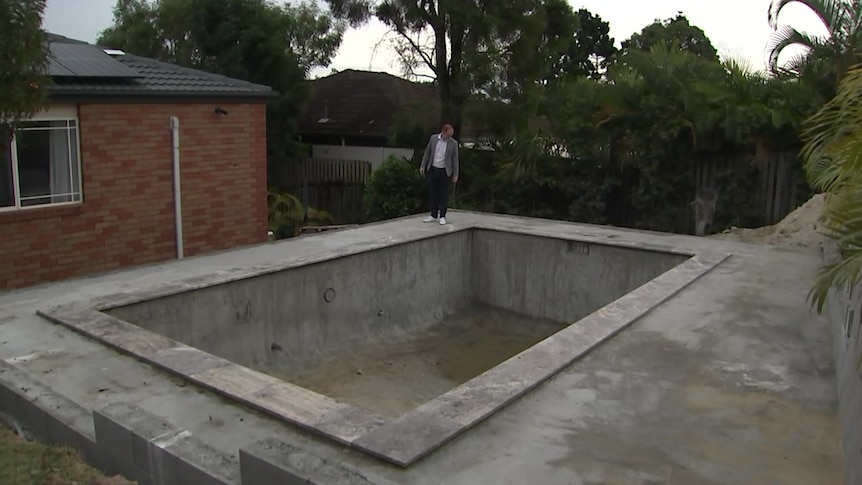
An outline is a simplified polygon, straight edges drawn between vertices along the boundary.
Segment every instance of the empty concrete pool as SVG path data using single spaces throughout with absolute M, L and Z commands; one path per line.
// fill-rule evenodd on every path
M 309 430 L 402 466 L 408 466 L 548 378 L 719 263 L 725 255 L 683 254 L 652 248 L 626 246 L 475 227 L 451 229 L 404 241 L 384 241 L 373 250 L 250 268 L 41 311 L 44 316 L 223 395 Z

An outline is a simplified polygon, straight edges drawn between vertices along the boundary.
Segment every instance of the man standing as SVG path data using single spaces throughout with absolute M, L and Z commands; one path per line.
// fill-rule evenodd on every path
M 458 143 L 452 136 L 454 129 L 450 124 L 444 124 L 440 133 L 432 135 L 425 150 L 420 167 L 420 173 L 427 174 L 430 192 L 430 215 L 423 220 L 427 223 L 438 221 L 442 225 L 446 225 L 446 216 L 448 200 L 449 182 L 457 183 L 459 175 L 459 150 Z

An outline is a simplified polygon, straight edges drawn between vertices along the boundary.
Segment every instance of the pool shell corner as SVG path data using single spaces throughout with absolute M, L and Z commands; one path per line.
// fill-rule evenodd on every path
M 402 467 L 407 467 L 493 414 L 554 375 L 723 262 L 730 254 L 714 252 L 684 252 L 659 244 L 635 244 L 578 235 L 565 236 L 546 234 L 535 228 L 504 228 L 475 224 L 470 226 L 448 227 L 446 234 L 463 231 L 484 230 L 521 234 L 591 244 L 676 254 L 687 257 L 682 262 L 633 290 L 570 324 L 556 333 L 457 387 L 394 419 L 388 419 L 366 410 L 331 398 L 177 341 L 105 313 L 114 308 L 362 253 L 440 236 L 441 234 L 414 235 L 407 239 L 382 241 L 375 247 L 340 251 L 336 254 L 323 250 L 313 256 L 291 261 L 236 269 L 132 291 L 40 309 L 40 315 L 133 357 L 229 398 L 306 430 Z

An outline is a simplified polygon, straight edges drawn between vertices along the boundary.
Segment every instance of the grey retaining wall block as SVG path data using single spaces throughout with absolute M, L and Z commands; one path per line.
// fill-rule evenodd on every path
M 0 411 L 11 419 L 25 431 L 40 441 L 70 447 L 79 450 L 87 461 L 97 467 L 104 469 L 105 462 L 100 459 L 96 446 L 93 419 L 87 410 L 30 377 L 27 373 L 7 362 L 0 360 Z
M 0 412 L 37 439 L 47 443 L 71 446 L 81 451 L 89 463 L 110 474 L 119 474 L 142 485 L 220 485 L 224 484 L 279 485 L 305 484 L 326 485 L 393 485 L 389 481 L 364 474 L 275 439 L 260 441 L 240 450 L 238 460 L 213 449 L 190 433 L 132 404 L 116 403 L 90 412 L 35 380 L 24 371 L 0 359 Z
M 832 329 L 838 399 L 838 412 L 843 443 L 846 484 L 851 485 L 862 484 L 862 369 L 860 365 L 862 361 L 862 290 L 858 289 L 855 294 L 845 291 L 833 291 L 828 300 L 824 312 Z M 823 259 L 825 263 L 834 262 L 838 256 L 835 245 L 829 242 L 824 245 Z
M 390 485 L 391 482 L 378 478 L 373 478 L 350 469 L 340 464 L 329 461 L 309 452 L 275 439 L 265 439 L 239 450 L 242 484 L 268 485 Z
M 117 403 L 93 412 L 96 439 L 100 453 L 110 458 L 110 470 L 137 481 L 142 485 L 183 485 L 187 484 L 204 485 L 236 484 L 238 474 L 237 461 L 209 447 L 183 429 L 177 428 L 136 406 L 124 403 Z

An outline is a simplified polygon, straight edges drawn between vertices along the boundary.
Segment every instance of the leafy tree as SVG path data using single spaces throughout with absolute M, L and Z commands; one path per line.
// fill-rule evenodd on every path
M 316 1 L 286 3 L 282 7 L 281 30 L 284 34 L 288 50 L 293 53 L 306 76 L 316 67 L 324 67 L 328 66 L 340 47 L 346 27 L 345 23 L 337 20 L 328 13 L 321 10 Z
M 520 29 L 518 39 L 510 44 L 507 54 L 493 63 L 503 66 L 486 78 L 474 78 L 474 84 L 484 95 L 474 97 L 468 106 L 468 120 L 478 129 L 481 140 L 507 161 L 500 168 L 512 171 L 511 175 L 517 178 L 536 168 L 537 164 L 562 155 L 560 139 L 555 136 L 546 115 L 553 103 L 548 103 L 548 94 L 557 85 L 586 75 L 598 79 L 603 76 L 606 66 L 606 59 L 616 51 L 612 40 L 608 35 L 609 25 L 583 8 L 576 13 L 565 2 L 545 2 L 543 11 L 548 23 L 543 33 Z M 543 56 L 536 56 L 533 52 L 542 52 Z M 471 68 L 471 72 L 482 71 Z
M 46 71 L 48 62 L 48 44 L 46 36 L 41 26 L 46 0 L 3 0 L 0 4 L 0 50 L 0 205 L 9 205 L 13 199 L 13 192 L 9 161 L 10 140 L 22 121 L 27 120 L 45 105 L 47 89 L 50 81 Z
M 471 89 L 482 93 L 491 98 L 508 102 L 528 101 L 535 98 L 537 92 L 551 79 L 559 78 L 567 67 L 560 62 L 569 52 L 576 39 L 579 19 L 565 0 L 525 0 L 512 7 L 520 6 L 525 13 L 521 16 L 502 15 L 492 20 L 493 24 L 479 38 L 479 50 L 483 54 L 470 53 L 464 57 L 470 75 Z
M 121 49 L 134 54 L 179 64 L 180 54 L 176 53 L 177 47 L 172 35 L 166 33 L 159 15 L 162 11 L 160 4 L 152 4 L 147 0 L 118 0 L 113 9 L 113 25 L 102 31 L 97 39 L 96 44 Z
M 463 2 L 456 8 L 451 8 L 449 3 L 434 1 L 387 0 L 327 0 L 330 9 L 337 18 L 345 19 L 355 28 L 375 17 L 397 34 L 399 40 L 396 50 L 400 55 L 405 70 L 412 75 L 420 65 L 430 69 L 438 86 L 441 103 L 441 120 L 454 124 L 456 137 L 461 133 L 461 109 L 467 97 L 469 88 L 464 68 L 464 55 L 469 48 L 467 34 L 470 26 L 481 22 L 481 13 L 473 2 Z
M 629 188 L 626 197 L 615 200 L 617 213 L 621 214 L 621 219 L 613 223 L 645 229 L 669 231 L 684 231 L 688 223 L 688 203 L 694 192 L 690 163 L 698 138 L 695 118 L 687 110 L 687 104 L 694 95 L 695 80 L 709 76 L 718 66 L 687 50 L 680 49 L 676 43 L 670 44 L 659 42 L 648 51 L 630 50 L 624 54 L 624 62 L 609 68 L 608 77 L 612 82 L 601 93 L 603 102 L 599 112 L 600 142 L 607 144 L 604 153 L 615 174 Z
M 354 26 L 362 25 L 374 16 L 396 33 L 398 41 L 396 49 L 408 74 L 415 74 L 419 66 L 429 69 L 438 87 L 441 103 L 441 121 L 454 123 L 457 137 L 460 133 L 464 105 L 473 91 L 481 90 L 493 96 L 522 93 L 537 81 L 548 77 L 548 65 L 573 34 L 577 20 L 567 2 L 560 0 L 516 0 L 508 2 L 490 2 L 486 0 L 469 0 L 453 3 L 436 0 L 326 0 L 336 17 L 346 19 Z
M 689 20 L 680 12 L 676 17 L 663 20 L 658 20 L 647 26 L 639 33 L 635 33 L 627 40 L 622 42 L 622 54 L 633 50 L 648 51 L 658 44 L 671 45 L 675 43 L 678 48 L 706 60 L 718 61 L 718 53 L 702 29 L 690 24 Z
M 768 55 L 768 68 L 772 73 L 789 72 L 801 76 L 819 78 L 819 80 L 828 80 L 829 98 L 834 92 L 834 88 L 849 68 L 861 60 L 862 46 L 862 0 L 771 0 L 768 18 L 770 27 L 774 30 L 767 47 Z M 827 37 L 819 37 L 800 31 L 789 25 L 778 26 L 778 17 L 785 6 L 795 3 L 807 6 L 820 20 L 828 32 Z M 778 67 L 778 60 L 781 53 L 793 44 L 806 48 L 803 53 L 792 58 L 786 67 Z
M 605 83 L 585 79 L 564 79 L 547 91 L 542 110 L 548 115 L 551 136 L 569 157 L 574 168 L 588 167 L 593 172 L 603 172 L 602 178 L 591 180 L 595 205 L 591 210 L 584 200 L 577 212 L 597 217 L 596 209 L 602 207 L 611 224 L 669 231 L 687 231 L 690 225 L 688 203 L 694 193 L 694 176 L 699 160 L 708 160 L 717 156 L 764 161 L 771 152 L 797 149 L 799 145 L 798 131 L 804 120 L 816 109 L 819 98 L 807 85 L 787 76 L 767 77 L 734 60 L 717 62 L 709 55 L 700 55 L 682 48 L 678 41 L 657 41 L 648 51 L 632 48 L 617 54 L 615 63 L 608 68 Z M 716 174 L 719 189 L 728 196 L 716 215 L 716 223 L 755 224 L 760 222 L 749 195 L 754 189 L 758 165 L 732 167 L 728 173 Z M 590 187 L 580 187 L 570 195 L 574 204 L 578 193 L 590 193 Z M 575 180 L 560 174 L 560 179 L 576 185 Z M 534 165 L 532 169 L 542 172 L 542 166 Z
M 676 232 L 690 232 L 692 224 L 689 204 L 697 188 L 695 178 L 700 163 L 715 159 L 735 161 L 712 175 L 724 201 L 716 210 L 715 227 L 761 225 L 763 216 L 751 194 L 757 190 L 761 166 L 747 161 L 765 160 L 772 151 L 795 151 L 800 146 L 799 129 L 824 98 L 809 83 L 789 75 L 766 76 L 733 59 L 720 61 L 708 38 L 682 16 L 652 24 L 628 41 L 625 49 L 612 55 L 605 72 L 593 71 L 589 78 L 570 59 L 585 59 L 571 55 L 556 58 L 572 73 L 535 84 L 521 81 L 512 85 L 532 88 L 498 92 L 517 95 L 509 98 L 489 96 L 487 91 L 469 102 L 465 114 L 482 128 L 483 142 L 494 150 L 463 150 L 463 180 L 458 184 L 458 205 L 481 210 Z M 575 38 L 586 30 L 583 14 Z
M 117 0 L 114 10 L 114 24 L 101 33 L 96 43 L 126 50 L 135 54 L 195 68 L 236 70 L 251 53 L 246 51 L 266 42 L 273 43 L 271 52 L 262 51 L 254 53 L 269 59 L 284 54 L 291 56 L 305 74 L 317 66 L 327 66 L 340 45 L 346 25 L 333 19 L 319 8 L 315 2 L 304 1 L 294 4 L 279 5 L 266 0 L 227 0 L 216 2 L 205 0 Z M 216 50 L 221 48 L 227 50 L 221 53 Z
M 598 79 L 606 69 L 608 59 L 618 51 L 614 44 L 614 39 L 609 36 L 610 28 L 608 22 L 604 21 L 597 15 L 591 13 L 585 9 L 580 9 L 577 13 L 579 20 L 579 29 L 576 35 L 575 47 L 576 55 L 570 50 L 568 58 L 579 60 L 580 70 L 592 79 Z
M 560 78 L 575 76 L 585 76 L 596 80 L 600 79 L 607 67 L 608 59 L 616 53 L 617 49 L 614 44 L 614 39 L 609 36 L 610 29 L 609 24 L 598 16 L 582 8 L 576 12 L 577 20 L 577 30 L 571 40 L 567 49 L 556 59 L 552 72 Z
M 809 296 L 811 302 L 820 313 L 830 292 L 834 290 L 842 291 L 847 287 L 856 288 L 862 278 L 862 155 L 862 106 L 859 101 L 862 96 L 862 67 L 857 66 L 849 71 L 839 84 L 836 96 L 826 104 L 812 117 L 803 134 L 806 144 L 803 150 L 806 171 L 815 189 L 826 193 L 825 209 L 821 220 L 826 235 L 836 243 L 840 250 L 840 257 L 837 261 L 824 266 Z
M 688 110 L 697 122 L 697 131 L 705 135 L 699 137 L 699 149 L 725 153 L 730 152 L 751 151 L 755 161 L 765 160 L 769 152 L 787 150 L 797 150 L 801 143 L 798 134 L 803 122 L 815 111 L 822 101 L 806 84 L 785 76 L 770 76 L 753 69 L 745 62 L 733 59 L 727 59 L 722 62 L 723 69 L 713 70 L 709 76 L 697 80 L 694 86 L 694 95 L 688 99 Z
M 46 35 L 41 26 L 46 0 L 3 0 L 0 4 L 0 43 L 3 47 L 0 51 L 0 124 L 14 131 L 20 122 L 29 118 L 43 107 L 50 79 L 47 75 L 48 55 L 48 43 Z
M 577 30 L 572 36 L 551 43 L 553 55 L 544 61 L 524 65 L 524 69 L 509 76 L 512 82 L 505 81 L 497 85 L 495 90 L 486 90 L 483 96 L 475 96 L 469 106 L 468 116 L 483 143 L 492 149 L 504 161 L 499 168 L 509 172 L 516 179 L 537 169 L 537 164 L 555 160 L 565 152 L 574 153 L 571 146 L 556 131 L 556 125 L 551 122 L 548 115 L 553 112 L 558 114 L 557 121 L 566 118 L 566 123 L 579 118 L 577 113 L 558 111 L 561 105 L 553 94 L 576 85 L 583 91 L 576 98 L 584 101 L 592 100 L 592 87 L 601 85 L 593 81 L 577 83 L 588 75 L 597 78 L 603 76 L 604 60 L 595 53 L 604 49 L 601 45 L 595 46 L 591 39 L 602 38 L 602 26 L 594 22 L 579 25 L 579 18 L 564 23 L 570 25 L 576 24 Z M 579 13 L 584 18 L 596 20 L 585 9 Z M 530 58 L 526 51 L 518 57 Z M 605 36 L 611 49 L 613 42 Z M 596 30 L 587 32 L 586 27 Z M 561 12 L 558 17 L 565 18 Z

